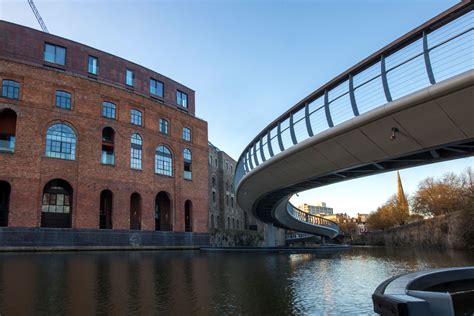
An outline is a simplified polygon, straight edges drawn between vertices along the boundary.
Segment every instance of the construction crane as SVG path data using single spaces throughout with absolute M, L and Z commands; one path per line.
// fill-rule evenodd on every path
M 28 0 L 28 2 L 35 16 L 43 31 L 44 32 L 49 33 L 49 32 L 40 14 L 32 0 Z

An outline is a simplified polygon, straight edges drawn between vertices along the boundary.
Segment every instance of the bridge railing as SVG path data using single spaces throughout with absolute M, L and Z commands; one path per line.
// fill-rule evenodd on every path
M 246 148 L 239 158 L 234 181 L 236 189 L 240 181 L 246 174 L 267 160 L 295 145 L 335 126 L 406 95 L 474 68 L 474 14 L 472 1 L 463 1 L 382 49 L 329 82 L 298 103 L 262 130 Z
M 312 225 L 318 226 L 322 226 L 333 229 L 334 230 L 340 233 L 340 229 L 338 224 L 337 223 L 320 216 L 310 214 L 299 209 L 294 206 L 290 203 L 288 203 L 287 206 L 287 212 L 294 218 L 300 221 L 305 222 Z

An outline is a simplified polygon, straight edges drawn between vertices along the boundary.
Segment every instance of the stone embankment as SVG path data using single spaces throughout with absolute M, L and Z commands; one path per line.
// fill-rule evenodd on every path
M 443 215 L 409 224 L 388 229 L 383 231 L 370 233 L 364 236 L 358 236 L 351 243 L 378 246 L 438 248 L 445 249 L 474 249 L 474 210 L 469 211 L 459 211 Z
M 210 245 L 214 247 L 241 247 L 245 246 L 250 247 L 259 247 L 264 246 L 264 236 L 262 232 L 245 230 L 231 230 L 227 229 L 223 230 L 214 229 L 210 231 Z

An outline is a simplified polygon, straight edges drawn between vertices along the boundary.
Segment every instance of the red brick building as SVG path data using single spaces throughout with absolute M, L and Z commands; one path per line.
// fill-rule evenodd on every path
M 63 38 L 0 20 L 0 80 L 2 87 L 0 98 L 0 226 L 17 227 L 55 227 L 83 229 L 166 231 L 181 232 L 208 232 L 208 214 L 207 123 L 195 117 L 194 91 L 164 76 L 136 64 L 87 46 Z

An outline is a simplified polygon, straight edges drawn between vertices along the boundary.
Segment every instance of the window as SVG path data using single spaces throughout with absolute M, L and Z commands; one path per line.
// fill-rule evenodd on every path
M 193 179 L 192 178 L 192 171 L 191 167 L 192 161 L 192 156 L 191 151 L 187 148 L 185 148 L 183 152 L 184 160 L 184 179 L 189 180 Z
M 76 138 L 75 132 L 68 125 L 62 124 L 55 124 L 48 128 L 46 138 L 46 156 L 49 157 L 62 159 L 69 160 L 75 160 Z
M 178 90 L 177 90 L 176 94 L 177 102 L 178 105 L 184 108 L 187 108 L 188 106 L 188 98 L 187 94 Z
M 56 96 L 55 103 L 56 107 L 66 109 L 71 109 L 71 94 L 67 92 L 58 90 L 56 92 Z
M 97 75 L 98 69 L 98 60 L 96 57 L 90 56 L 88 58 L 88 72 L 91 74 Z
M 114 152 L 114 142 L 115 134 L 114 130 L 110 127 L 105 127 L 102 132 L 102 150 L 101 163 L 104 164 L 110 165 L 114 165 L 115 161 L 114 160 L 115 157 Z
M 156 96 L 163 97 L 164 93 L 164 85 L 161 81 L 153 80 L 155 79 L 150 79 L 150 92 L 151 94 Z
M 134 86 L 134 72 L 132 70 L 126 69 L 126 85 L 130 86 Z
M 45 43 L 44 50 L 44 61 L 45 61 L 62 65 L 65 65 L 66 55 L 66 48 L 59 46 L 51 44 Z
M 231 207 L 234 207 L 234 197 L 231 197 Z
M 183 140 L 190 142 L 191 140 L 191 130 L 189 128 L 185 127 L 184 127 L 182 132 L 182 136 Z
M 140 135 L 136 133 L 132 135 L 131 140 L 131 168 L 134 169 L 141 170 L 142 168 L 142 139 Z
M 216 202 L 216 192 L 214 191 L 212 191 L 212 198 L 214 205 Z
M 16 113 L 12 110 L 7 108 L 7 109 L 0 110 L 0 151 L 14 152 L 15 145 L 16 125 L 17 117 Z M 1 210 L 1 202 L 0 204 L 0 212 Z M 1 195 L 0 198 L 1 200 Z
M 114 119 L 116 118 L 116 106 L 114 103 L 108 102 L 107 101 L 102 103 L 102 116 L 107 118 Z
M 212 187 L 215 188 L 216 186 L 216 179 L 213 175 L 212 180 Z
M 19 99 L 20 89 L 20 85 L 18 82 L 11 80 L 3 80 L 2 83 L 2 97 L 8 98 L 10 99 L 14 99 L 18 100 Z
M 165 119 L 160 119 L 160 132 L 167 135 L 169 134 L 169 122 Z
M 155 173 L 168 176 L 172 176 L 172 155 L 170 151 L 167 147 L 163 146 L 160 145 L 156 150 L 155 157 Z
M 210 156 L 209 154 L 209 165 L 212 165 L 212 159 L 213 159 L 211 154 Z
M 138 126 L 142 126 L 142 113 L 138 110 L 132 109 L 131 112 L 131 124 L 138 125 Z

